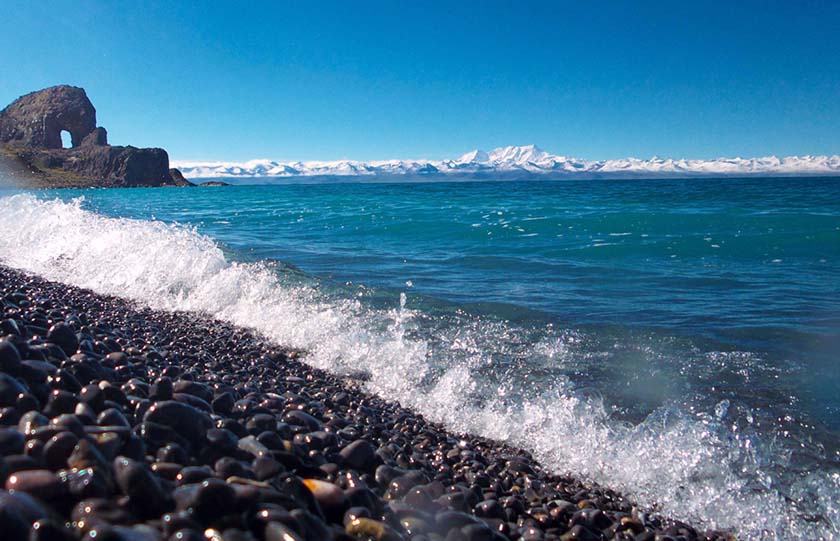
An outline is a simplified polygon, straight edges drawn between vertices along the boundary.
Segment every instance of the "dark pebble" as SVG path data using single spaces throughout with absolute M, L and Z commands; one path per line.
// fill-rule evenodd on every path
M 65 323 L 57 323 L 50 328 L 47 334 L 47 340 L 57 345 L 68 355 L 73 355 L 79 347 L 79 341 L 73 328 L 69 325 Z
M 377 461 L 376 450 L 372 444 L 365 440 L 357 440 L 344 447 L 339 453 L 345 465 L 351 468 L 365 472 L 372 472 L 377 466 Z
M 117 457 L 114 461 L 114 477 L 122 493 L 126 495 L 135 507 L 141 511 L 144 516 L 150 517 L 157 517 L 167 509 L 169 498 L 164 492 L 157 477 L 143 464 L 134 460 L 124 457 Z
M 26 441 L 24 436 L 20 431 L 15 428 L 2 428 L 0 431 L 0 455 L 9 456 L 23 453 L 24 447 Z
M 206 431 L 212 428 L 213 424 L 209 416 L 205 413 L 189 405 L 174 401 L 164 401 L 156 403 L 150 407 L 143 417 L 144 422 L 154 423 L 168 427 L 195 446 L 200 448 L 205 438 Z
M 19 352 L 12 342 L 5 340 L 0 340 L 0 371 L 4 372 L 12 376 L 19 375 L 21 368 L 21 357 Z
M 66 494 L 66 487 L 54 473 L 48 470 L 34 470 L 29 470 L 19 471 L 10 475 L 6 481 L 6 490 L 13 492 L 25 492 L 37 498 L 44 500 L 58 499 Z
M 26 389 L 15 378 L 8 374 L 4 373 L 0 373 L 0 407 L 14 406 L 15 405 L 19 395 L 26 393 Z

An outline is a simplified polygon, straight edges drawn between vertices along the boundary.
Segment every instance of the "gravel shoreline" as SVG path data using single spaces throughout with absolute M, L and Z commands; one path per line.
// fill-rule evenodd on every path
M 688 525 L 639 510 L 617 493 L 570 478 L 546 473 L 527 452 L 478 437 L 454 434 L 406 409 L 359 390 L 357 382 L 328 375 L 297 360 L 299 353 L 280 348 L 243 329 L 196 315 L 140 309 L 131 302 L 48 281 L 0 266 L 0 483 L 0 538 L 12 540 L 148 540 L 299 541 L 370 539 L 384 541 L 405 539 L 458 541 L 563 539 L 568 540 L 709 540 L 733 538 L 721 532 L 700 532 Z

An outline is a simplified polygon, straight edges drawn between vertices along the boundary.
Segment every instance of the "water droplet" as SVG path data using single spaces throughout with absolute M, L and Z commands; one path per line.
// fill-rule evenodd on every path
M 727 415 L 730 405 L 730 400 L 724 399 L 717 404 L 715 408 L 715 414 L 718 419 L 723 419 Z

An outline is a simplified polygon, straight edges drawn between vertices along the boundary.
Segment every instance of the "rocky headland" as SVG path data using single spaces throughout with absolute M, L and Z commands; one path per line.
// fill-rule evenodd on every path
M 177 169 L 170 169 L 168 152 L 159 148 L 142 148 L 108 145 L 106 128 L 97 126 L 95 108 L 82 88 L 64 85 L 59 85 L 34 92 L 20 97 L 0 112 L 0 172 L 15 186 L 29 188 L 191 186 Z M 71 148 L 62 148 L 61 131 L 69 132 L 72 144 Z

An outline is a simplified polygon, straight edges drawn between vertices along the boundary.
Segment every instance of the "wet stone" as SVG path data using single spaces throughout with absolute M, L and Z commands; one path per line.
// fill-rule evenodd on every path
M 188 460 L 187 454 L 183 447 L 175 443 L 169 443 L 158 449 L 156 457 L 159 462 L 169 462 L 181 464 L 186 464 Z
M 51 420 L 48 426 L 64 431 L 68 431 L 79 437 L 84 437 L 86 433 L 85 428 L 83 424 L 75 414 L 61 414 Z
M 565 533 L 560 537 L 561 541 L 597 541 L 601 539 L 600 535 L 590 530 L 581 524 L 577 524 L 570 528 L 568 532 Z
M 13 507 L 7 505 L 3 505 L 3 500 L 0 498 L 0 531 L 5 539 L 14 540 L 26 540 L 29 533 L 30 525 Z
M 333 510 L 339 508 L 343 508 L 346 500 L 343 491 L 334 484 L 316 479 L 304 479 L 303 483 L 309 490 L 324 510 Z
M 253 436 L 248 436 L 241 439 L 237 442 L 237 448 L 255 458 L 258 458 L 264 456 L 271 456 L 271 451 Z
M 365 440 L 357 440 L 344 447 L 339 453 L 342 459 L 344 464 L 353 469 L 364 471 L 373 471 L 376 467 L 377 463 L 375 451 L 375 447 L 369 442 Z
M 488 518 L 505 519 L 504 510 L 497 500 L 486 500 L 477 504 L 474 510 L 476 516 L 484 518 Z
M 64 390 L 54 390 L 51 394 L 47 403 L 44 409 L 44 413 L 48 416 L 53 417 L 60 415 L 73 413 L 79 400 L 74 394 Z
M 23 519 L 27 525 L 31 524 L 47 516 L 48 512 L 41 502 L 38 501 L 28 494 L 24 492 L 11 493 L 0 489 L 0 512 L 4 511 Z
M 252 470 L 256 479 L 262 481 L 270 479 L 285 472 L 286 468 L 280 463 L 268 456 L 259 456 L 252 461 Z
M 293 509 L 290 513 L 293 520 L 300 525 L 298 531 L 305 532 L 307 540 L 329 539 L 330 535 L 329 531 L 322 520 L 304 509 Z
M 223 481 L 211 478 L 204 480 L 201 484 L 197 486 L 191 498 L 187 500 L 186 505 L 197 517 L 206 520 L 225 515 L 235 504 L 235 493 L 232 487 Z
M 299 410 L 292 410 L 283 416 L 282 421 L 290 425 L 304 427 L 311 431 L 318 431 L 322 426 L 321 422 L 311 415 Z
M 74 393 L 77 393 L 83 388 L 73 373 L 66 369 L 60 368 L 49 378 L 52 386 Z
M 189 405 L 174 401 L 163 401 L 153 404 L 143 417 L 144 421 L 159 424 L 170 428 L 191 443 L 200 447 L 204 439 L 205 433 L 214 425 L 207 414 Z
M 87 404 L 96 412 L 100 411 L 104 408 L 106 397 L 105 399 L 105 394 L 99 386 L 94 384 L 90 384 L 82 388 L 79 394 L 79 399 Z
M 292 529 L 282 523 L 272 521 L 265 525 L 264 533 L 265 541 L 306 541 L 306 537 L 302 536 Z
M 227 454 L 232 453 L 236 450 L 239 439 L 236 435 L 228 430 L 215 428 L 207 431 L 206 436 L 208 442 L 211 447 L 221 453 Z
M 79 346 L 79 341 L 73 328 L 69 325 L 65 323 L 57 323 L 50 328 L 47 334 L 47 340 L 59 346 L 67 355 L 71 355 L 75 353 Z
M 354 537 L 365 538 L 372 539 L 376 541 L 399 541 L 404 539 L 402 535 L 386 524 L 372 519 L 360 517 L 352 520 L 345 527 L 347 533 Z
M 74 541 L 76 538 L 73 532 L 63 524 L 53 520 L 42 519 L 32 524 L 29 536 L 29 541 Z
M 173 393 L 185 393 L 196 397 L 208 403 L 213 400 L 213 393 L 206 385 L 193 381 L 180 380 L 174 383 L 173 388 Z
M 222 479 L 227 479 L 231 477 L 237 477 L 246 478 L 252 476 L 251 471 L 239 461 L 231 457 L 223 457 L 215 462 L 213 469 L 217 476 Z
M 173 396 L 173 400 L 179 402 L 189 405 L 198 410 L 208 413 L 213 413 L 210 404 L 197 397 L 196 396 L 184 393 L 175 393 Z
M 69 458 L 78 442 L 78 437 L 71 432 L 65 431 L 54 436 L 45 444 L 42 455 L 44 463 L 49 469 L 56 470 L 67 466 L 67 458 Z
M 118 408 L 108 408 L 100 413 L 96 419 L 96 423 L 100 426 L 117 426 L 130 427 L 130 424 L 123 413 Z
M 158 480 L 144 464 L 125 457 L 119 457 L 114 460 L 114 477 L 122 493 L 128 496 L 133 505 L 142 511 L 144 515 L 151 517 L 160 515 L 162 511 L 166 510 L 168 498 L 162 489 Z
M 22 336 L 23 334 L 15 319 L 8 319 L 3 319 L 0 323 L 0 335 L 9 335 Z
M 72 496 L 77 499 L 104 498 L 108 497 L 111 493 L 107 480 L 102 473 L 91 468 L 65 470 L 59 473 L 60 478 L 65 485 Z
M 388 484 L 388 497 L 392 499 L 397 499 L 403 497 L 410 489 L 419 484 L 423 484 L 429 481 L 429 480 L 424 473 L 417 471 L 412 471 L 410 472 L 395 478 Z
M 164 376 L 157 379 L 150 389 L 148 395 L 151 400 L 158 401 L 171 400 L 174 393 L 174 388 L 172 380 L 169 378 Z
M 207 466 L 189 466 L 181 469 L 175 479 L 178 485 L 186 485 L 199 483 L 213 476 L 213 471 Z
M 30 470 L 35 470 L 41 467 L 40 462 L 40 452 L 43 448 L 43 443 L 39 441 L 32 442 L 38 446 L 38 451 L 31 455 L 27 454 L 10 455 L 4 458 L 4 466 L 5 474 L 10 475 L 15 472 Z M 30 441 L 25 448 L 25 453 L 29 451 Z
M 7 478 L 5 486 L 8 491 L 20 491 L 25 492 L 39 499 L 48 500 L 59 498 L 65 495 L 66 491 L 66 487 L 54 473 L 48 470 L 27 470 L 14 473 Z
M 21 368 L 21 357 L 19 352 L 12 342 L 5 340 L 0 340 L 0 371 L 4 372 L 12 376 L 19 375 Z
M 236 401 L 232 393 L 226 392 L 221 394 L 211 401 L 211 406 L 214 412 L 220 414 L 227 414 L 232 411 Z
M 70 515 L 71 519 L 82 527 L 82 529 L 95 528 L 97 524 L 129 524 L 135 522 L 136 518 L 128 511 L 120 506 L 115 502 L 111 500 L 102 498 L 93 498 L 79 501 L 72 509 Z
M 12 407 L 6 407 L 4 408 L 0 408 L 0 426 L 4 427 L 17 425 L 20 419 L 20 412 L 16 408 Z
M 15 378 L 8 374 L 4 373 L 0 373 L 0 407 L 15 406 L 18 396 L 26 393 L 26 389 Z
M 166 513 L 161 517 L 161 521 L 164 534 L 171 535 L 180 530 L 187 529 L 199 529 L 201 526 L 194 519 L 191 513 L 183 511 L 178 512 Z
M 6 456 L 11 455 L 22 454 L 26 440 L 23 434 L 18 430 L 14 428 L 0 428 L 0 455 Z

